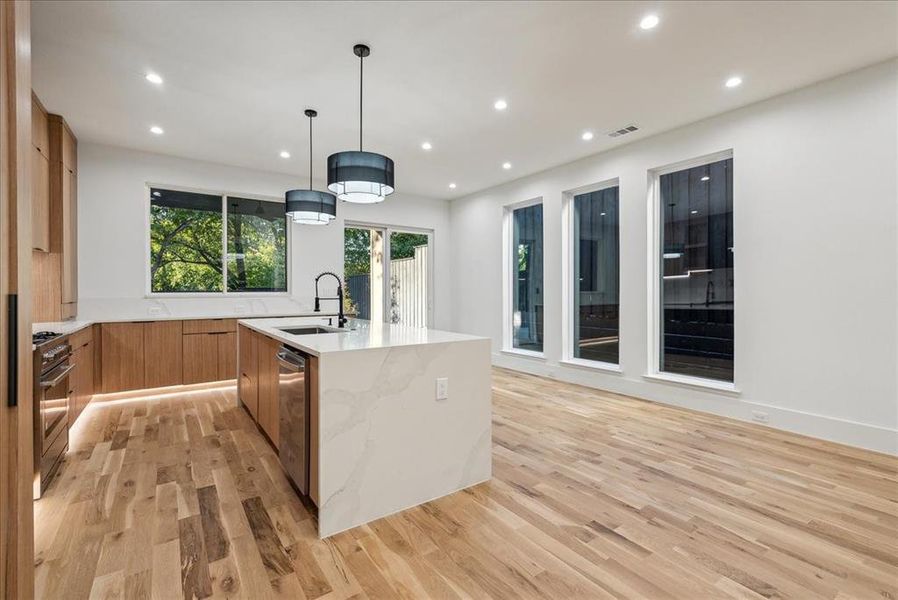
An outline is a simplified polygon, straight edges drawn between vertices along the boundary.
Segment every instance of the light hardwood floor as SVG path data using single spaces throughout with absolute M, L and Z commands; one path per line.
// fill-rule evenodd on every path
M 233 388 L 94 404 L 83 414 L 75 444 L 56 482 L 36 505 L 37 595 L 43 598 L 241 598 L 731 598 L 898 598 L 898 459 L 764 428 L 502 370 L 494 370 L 494 480 L 319 542 L 311 516 L 286 484 L 275 454 L 235 402 Z

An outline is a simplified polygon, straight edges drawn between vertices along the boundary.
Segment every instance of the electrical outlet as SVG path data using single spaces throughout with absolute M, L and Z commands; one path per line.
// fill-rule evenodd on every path
M 759 411 L 752 411 L 751 415 L 754 422 L 766 424 L 769 422 L 769 414 L 765 412 Z
M 448 378 L 436 378 L 436 400 L 444 400 L 448 399 L 449 393 L 449 385 Z
M 159 307 L 150 307 L 148 310 L 148 315 L 151 316 L 158 316 L 162 314 L 162 309 Z
M 244 314 L 247 312 L 246 305 L 244 304 L 238 304 L 234 306 L 234 310 L 235 314 Z

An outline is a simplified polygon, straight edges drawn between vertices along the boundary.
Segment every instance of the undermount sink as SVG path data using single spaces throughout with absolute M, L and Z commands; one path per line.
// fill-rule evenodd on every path
M 293 335 L 308 335 L 328 333 L 341 333 L 337 330 L 315 326 L 311 326 L 307 327 L 287 328 L 278 328 L 285 333 Z

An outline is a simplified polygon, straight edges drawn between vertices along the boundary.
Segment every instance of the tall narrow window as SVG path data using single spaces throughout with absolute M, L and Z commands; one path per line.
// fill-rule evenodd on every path
M 423 233 L 391 231 L 389 236 L 390 256 L 389 268 L 390 278 L 390 322 L 416 327 L 426 327 L 428 323 L 428 265 L 429 234 Z
M 619 188 L 617 185 L 577 195 L 573 199 L 573 327 L 573 356 L 580 359 L 617 364 L 619 360 Z
M 543 212 L 541 203 L 513 210 L 512 215 L 512 246 L 511 250 L 512 294 L 512 348 L 542 353 L 543 349 Z
M 664 372 L 732 382 L 734 369 L 733 168 L 732 158 L 706 164 L 661 175 L 659 179 L 661 221 L 661 318 L 660 370 Z

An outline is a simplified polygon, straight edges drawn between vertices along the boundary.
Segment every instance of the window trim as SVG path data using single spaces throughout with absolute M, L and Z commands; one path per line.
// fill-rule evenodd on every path
M 513 214 L 515 210 L 526 208 L 537 205 L 543 205 L 543 261 L 545 266 L 545 243 L 546 234 L 545 206 L 542 195 L 526 200 L 504 205 L 503 210 L 502 255 L 502 343 L 501 352 L 540 359 L 545 359 L 545 331 L 544 338 L 543 352 L 539 352 L 513 347 L 513 312 L 512 308 L 514 279 L 514 271 L 512 267 L 512 257 L 516 257 L 516 250 L 512 248 L 514 236 L 513 229 Z M 543 292 L 545 295 L 545 267 L 543 268 Z
M 562 345 L 561 362 L 571 365 L 588 367 L 600 370 L 621 373 L 622 369 L 620 364 L 623 345 L 622 324 L 619 311 L 618 335 L 619 339 L 619 348 L 618 363 L 589 360 L 575 357 L 573 351 L 575 321 L 573 311 L 574 294 L 573 290 L 574 272 L 574 197 L 580 195 L 620 186 L 620 177 L 615 177 L 591 184 L 562 191 Z M 622 200 L 619 189 L 618 196 L 618 234 L 620 239 L 621 224 L 620 220 Z M 621 294 L 620 277 L 618 283 L 619 304 Z M 619 262 L 621 256 L 620 251 L 625 244 L 619 244 Z
M 292 295 L 293 286 L 292 267 L 292 249 L 293 226 L 292 222 L 286 221 L 286 258 L 287 290 L 267 292 L 232 292 L 227 290 L 227 226 L 225 221 L 226 215 L 227 200 L 230 196 L 247 199 L 283 204 L 285 199 L 257 194 L 199 188 L 152 182 L 147 181 L 145 185 L 144 196 L 144 241 L 145 299 L 195 298 L 245 298 L 249 299 L 281 297 L 288 297 Z M 150 264 L 152 255 L 151 248 L 151 224 L 152 188 L 160 188 L 175 191 L 221 196 L 223 221 L 222 236 L 223 262 L 222 268 L 223 292 L 153 292 L 152 287 Z
M 662 229 L 660 205 L 660 177 L 664 175 L 727 159 L 734 159 L 734 150 L 731 148 L 651 169 L 647 173 L 647 229 L 649 233 L 647 237 L 647 321 L 649 325 L 647 329 L 647 359 L 646 370 L 642 377 L 650 380 L 726 392 L 739 393 L 738 383 L 738 365 L 734 358 L 733 382 L 724 382 L 714 379 L 675 374 L 660 370 L 661 330 L 660 309 L 662 261 L 661 254 L 661 235 Z M 735 179 L 734 182 L 733 203 L 734 225 L 737 199 Z M 734 270 L 736 271 L 737 254 L 733 251 Z M 734 230 L 734 249 L 736 246 L 736 235 Z M 736 329 L 736 323 L 734 317 L 734 340 Z M 736 292 L 736 287 L 734 283 L 734 299 Z
M 384 281 L 390 281 L 390 264 L 392 259 L 390 245 L 390 237 L 392 233 L 406 233 L 425 234 L 428 238 L 427 282 L 428 290 L 427 322 L 426 328 L 433 328 L 434 308 L 436 301 L 436 295 L 434 291 L 435 279 L 434 275 L 435 255 L 434 251 L 435 239 L 435 230 L 430 228 L 395 225 L 363 221 L 345 220 L 341 229 L 344 233 L 346 228 L 359 229 L 368 229 L 377 230 L 383 233 L 385 241 Z M 389 313 L 390 299 L 390 293 L 389 286 L 385 285 L 382 298 L 383 312 L 385 316 Z M 345 260 L 345 238 L 343 238 L 343 251 L 341 255 L 341 265 Z M 345 279 L 345 263 L 341 267 L 341 279 Z

